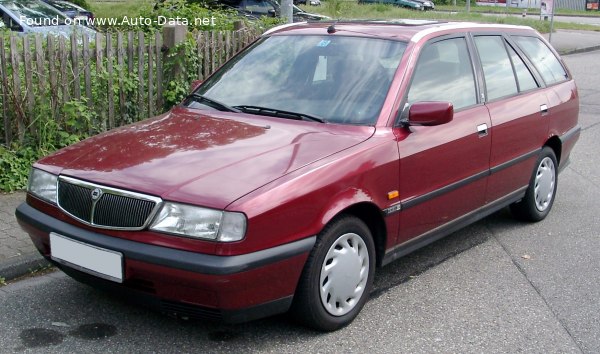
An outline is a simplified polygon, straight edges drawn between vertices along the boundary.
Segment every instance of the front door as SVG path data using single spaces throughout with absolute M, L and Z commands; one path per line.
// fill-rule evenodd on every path
M 459 223 L 465 216 L 484 205 L 490 155 L 491 139 L 489 132 L 491 125 L 488 109 L 479 102 L 474 70 L 465 37 L 460 36 L 430 42 L 423 47 L 418 59 L 406 100 L 407 104 L 422 101 L 447 101 L 453 103 L 455 111 L 453 121 L 439 126 L 409 126 L 396 129 L 400 156 L 400 194 L 402 209 L 400 216 L 400 230 L 397 245 L 418 237 L 435 236 L 436 231 Z

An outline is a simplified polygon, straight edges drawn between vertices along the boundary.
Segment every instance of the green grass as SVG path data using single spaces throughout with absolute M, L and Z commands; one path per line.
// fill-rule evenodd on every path
M 537 8 L 531 8 L 527 9 L 510 7 L 496 6 L 485 6 L 471 5 L 471 12 L 498 13 L 522 14 L 525 9 L 528 14 L 538 14 L 539 16 L 540 10 Z M 556 9 L 555 15 L 572 15 L 579 16 L 600 17 L 600 11 L 593 11 L 561 9 Z M 441 11 L 465 11 L 465 5 L 464 2 L 461 4 L 456 6 L 448 5 L 436 5 L 436 10 Z
M 134 17 L 138 16 L 146 9 L 150 9 L 154 6 L 155 2 L 154 0 L 120 0 L 104 1 L 88 0 L 92 11 L 96 17 L 110 18 L 111 17 L 122 18 L 123 16 Z
M 444 11 L 425 12 L 415 11 L 384 4 L 359 4 L 354 0 L 323 0 L 323 5 L 318 7 L 310 6 L 300 6 L 308 12 L 325 14 L 334 18 L 349 19 L 398 19 L 402 18 L 419 19 L 427 19 L 447 21 L 464 21 L 524 25 L 532 27 L 543 33 L 549 32 L 549 21 L 544 21 L 505 16 L 506 13 L 522 13 L 523 9 L 487 6 L 472 6 L 470 14 L 466 12 L 464 7 L 454 7 L 450 5 L 438 5 L 437 9 Z M 136 17 L 144 10 L 149 10 L 154 6 L 155 0 L 107 0 L 109 1 L 87 0 L 97 17 L 113 17 L 122 18 L 123 16 Z M 566 23 L 554 21 L 554 29 L 561 29 L 600 31 L 600 26 Z M 600 12 L 593 12 L 566 10 L 560 10 L 559 14 L 572 15 L 593 15 L 600 16 Z M 484 11 L 489 12 L 497 12 L 498 16 L 485 16 L 480 13 Z M 527 13 L 538 14 L 539 10 L 529 9 Z
M 468 13 L 462 9 L 453 12 L 443 11 L 431 11 L 427 12 L 411 10 L 383 4 L 360 4 L 351 0 L 324 0 L 322 6 L 317 7 L 305 6 L 300 6 L 304 9 L 309 12 L 324 14 L 333 18 L 346 19 L 427 19 L 445 21 L 463 21 L 489 23 L 495 23 L 530 26 L 543 33 L 549 32 L 550 28 L 550 22 L 533 19 L 526 19 L 519 17 L 507 16 L 503 13 L 498 13 L 498 16 L 485 16 L 481 13 L 476 11 L 472 11 Z M 554 21 L 554 29 L 566 29 L 579 30 L 600 31 L 600 26 L 566 23 Z M 340 2 L 336 6 L 332 6 L 329 2 L 335 3 Z M 332 13 L 331 8 L 336 8 L 336 14 Z

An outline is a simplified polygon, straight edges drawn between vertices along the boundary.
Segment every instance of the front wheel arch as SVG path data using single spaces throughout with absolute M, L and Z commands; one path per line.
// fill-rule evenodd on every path
M 328 223 L 319 234 L 316 242 L 307 260 L 294 295 L 291 311 L 292 316 L 297 320 L 305 325 L 321 331 L 334 331 L 351 323 L 360 312 L 367 300 L 372 287 L 376 263 L 375 248 L 372 235 L 367 225 L 360 219 L 353 215 L 340 214 Z M 337 314 L 324 304 L 330 302 L 330 297 L 325 298 L 326 294 L 330 295 L 328 287 L 329 277 L 342 278 L 333 282 L 341 287 L 342 300 L 349 296 L 347 302 L 349 309 Z M 332 252 L 339 247 L 341 252 L 339 256 L 342 260 L 338 262 Z M 348 247 L 341 247 L 347 238 L 351 239 Z M 337 309 L 336 295 L 332 299 Z M 329 273 L 328 267 L 333 267 L 333 273 Z M 350 285 L 356 281 L 356 288 Z M 347 249 L 355 250 L 347 253 Z

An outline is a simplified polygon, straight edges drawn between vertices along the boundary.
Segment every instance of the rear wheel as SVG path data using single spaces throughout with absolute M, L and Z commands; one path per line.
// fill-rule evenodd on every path
M 555 198 L 557 188 L 558 176 L 557 170 L 558 164 L 554 151 L 549 147 L 544 147 L 537 161 L 527 190 L 524 198 L 520 201 L 511 205 L 511 211 L 515 217 L 522 220 L 531 221 L 538 221 L 542 220 L 547 216 L 551 209 Z
M 375 264 L 374 243 L 369 228 L 359 219 L 353 216 L 344 216 L 335 220 L 323 229 L 319 236 L 305 267 L 296 292 L 292 309 L 294 316 L 304 324 L 319 330 L 330 331 L 338 329 L 345 326 L 354 320 L 364 305 L 372 286 Z

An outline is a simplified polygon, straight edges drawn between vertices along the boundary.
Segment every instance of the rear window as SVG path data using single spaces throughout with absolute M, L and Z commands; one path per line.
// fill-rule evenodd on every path
M 540 74 L 545 82 L 549 85 L 566 80 L 568 76 L 566 71 L 558 59 L 542 40 L 536 37 L 518 36 L 513 36 L 514 39 L 529 58 Z

